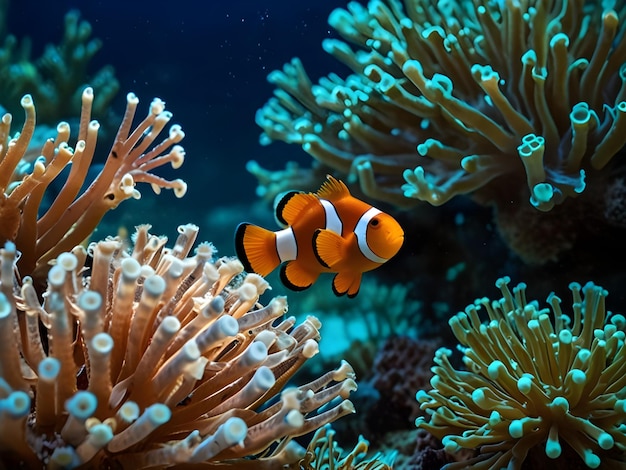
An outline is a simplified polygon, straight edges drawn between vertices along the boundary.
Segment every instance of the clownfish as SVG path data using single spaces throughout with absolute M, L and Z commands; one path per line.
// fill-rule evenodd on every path
M 286 228 L 275 232 L 246 222 L 239 224 L 235 233 L 235 244 L 236 252 L 246 271 L 266 276 L 281 264 L 280 278 L 285 286 L 296 291 L 307 289 L 317 280 L 320 273 L 336 273 L 331 284 L 334 293 L 339 296 L 346 294 L 350 297 L 356 296 L 360 286 L 362 273 L 377 268 L 397 254 L 403 244 L 404 233 L 399 223 L 391 216 L 352 196 L 344 183 L 328 175 L 320 189 L 314 193 L 291 191 L 282 196 L 276 205 L 276 220 Z

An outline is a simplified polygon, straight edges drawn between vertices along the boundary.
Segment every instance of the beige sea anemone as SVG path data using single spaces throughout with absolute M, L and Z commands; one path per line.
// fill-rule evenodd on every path
M 283 317 L 288 308 L 285 297 L 276 297 L 264 306 L 257 301 L 270 285 L 256 274 L 242 275 L 242 265 L 236 258 L 216 258 L 213 245 L 203 242 L 190 254 L 199 228 L 189 224 L 179 228 L 179 237 L 171 248 L 166 247 L 167 239 L 149 234 L 147 225 L 138 227 L 129 251 L 120 238 L 110 238 L 57 255 L 48 275 L 42 304 L 29 276 L 20 279 L 16 267 L 18 253 L 13 242 L 6 242 L 0 254 L 0 460 L 8 467 L 72 468 L 77 466 L 129 468 L 164 467 L 195 463 L 230 465 L 236 468 L 252 457 L 259 469 L 297 462 L 305 451 L 291 440 L 355 410 L 347 397 L 356 387 L 351 367 L 347 363 L 302 386 L 286 385 L 295 372 L 318 351 L 320 322 L 312 316 L 297 326 L 293 317 Z

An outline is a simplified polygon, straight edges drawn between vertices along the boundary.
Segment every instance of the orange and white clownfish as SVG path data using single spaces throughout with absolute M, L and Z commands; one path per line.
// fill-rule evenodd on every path
M 287 192 L 276 205 L 276 220 L 287 228 L 275 232 L 247 223 L 242 223 L 236 228 L 235 245 L 237 254 L 247 271 L 266 276 L 282 263 L 280 277 L 285 286 L 293 290 L 304 290 L 311 286 L 322 272 L 336 273 L 332 283 L 333 292 L 339 296 L 346 294 L 351 298 L 357 295 L 361 281 L 362 273 L 377 268 L 394 256 L 401 248 L 404 238 L 403 230 L 397 221 L 391 216 L 352 196 L 344 183 L 329 175 L 317 193 Z

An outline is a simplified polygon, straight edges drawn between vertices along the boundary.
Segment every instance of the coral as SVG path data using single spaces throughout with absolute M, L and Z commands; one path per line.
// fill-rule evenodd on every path
M 314 164 L 312 168 L 301 168 L 297 162 L 288 162 L 283 170 L 271 171 L 264 168 L 257 162 L 252 160 L 247 162 L 246 169 L 257 179 L 258 183 L 256 190 L 256 195 L 268 202 L 273 202 L 277 196 L 285 192 L 296 189 L 300 191 L 309 192 L 315 192 L 319 187 L 319 181 L 324 180 L 329 173 L 329 169 L 322 165 Z
M 0 49 L 0 93 L 2 104 L 7 111 L 15 115 L 20 112 L 18 102 L 23 95 L 30 94 L 38 106 L 38 122 L 54 126 L 60 120 L 77 116 L 81 110 L 81 92 L 88 84 L 96 91 L 92 109 L 94 115 L 102 119 L 109 113 L 111 103 L 120 88 L 111 66 L 104 66 L 94 74 L 88 74 L 89 63 L 102 46 L 101 40 L 91 37 L 92 29 L 90 23 L 80 18 L 80 12 L 73 10 L 65 14 L 63 38 L 58 45 L 47 44 L 41 57 L 35 58 L 31 57 L 31 45 L 28 37 L 20 42 L 11 34 L 3 34 L 0 38 L 3 43 Z
M 394 470 L 439 470 L 447 463 L 454 462 L 456 457 L 461 457 L 460 452 L 453 457 L 444 451 L 439 440 L 424 430 L 414 428 L 388 432 L 374 441 L 370 449 L 386 455 L 392 452 L 394 456 L 393 467 Z
M 153 173 L 154 169 L 169 163 L 176 169 L 184 162 L 184 149 L 178 144 L 185 135 L 179 125 L 171 125 L 168 135 L 159 144 L 156 140 L 173 115 L 164 109 L 164 102 L 157 98 L 151 103 L 148 115 L 133 128 L 133 122 L 139 101 L 133 93 L 128 94 L 125 113 L 103 169 L 85 191 L 81 192 L 95 152 L 100 124 L 91 118 L 94 95 L 92 88 L 88 87 L 82 93 L 82 107 L 77 139 L 74 148 L 69 146 L 70 126 L 64 121 L 57 126 L 56 136 L 46 141 L 34 161 L 27 160 L 33 155 L 28 150 L 35 129 L 36 110 L 32 96 L 26 94 L 20 101 L 27 117 L 20 133 L 10 138 L 11 114 L 5 114 L 0 122 L 0 214 L 0 242 L 13 241 L 22 254 L 18 263 L 22 275 L 28 275 L 38 280 L 46 275 L 49 261 L 88 238 L 106 212 L 117 207 L 123 200 L 141 197 L 136 184 L 142 182 L 149 183 L 157 194 L 163 188 L 172 188 L 178 198 L 185 194 L 187 185 L 180 179 L 169 181 Z M 54 201 L 46 209 L 41 205 L 51 182 L 59 177 L 62 169 L 71 163 L 71 169 Z
M 190 256 L 199 228 L 188 225 L 180 227 L 174 247 L 166 248 L 167 239 L 148 234 L 149 226 L 138 226 L 132 249 L 127 252 L 120 238 L 110 238 L 58 255 L 50 271 L 42 305 L 28 275 L 20 282 L 16 272 L 17 251 L 10 241 L 0 251 L 0 404 L 0 457 L 6 466 L 69 468 L 86 464 L 94 468 L 131 468 L 180 466 L 187 462 L 219 463 L 239 468 L 246 458 L 260 454 L 255 469 L 297 462 L 304 452 L 291 438 L 314 430 L 354 410 L 346 395 L 356 388 L 351 367 L 346 363 L 303 386 L 284 388 L 291 376 L 311 357 L 317 354 L 320 322 L 312 316 L 297 326 L 293 317 L 281 318 L 287 309 L 286 298 L 277 296 L 264 306 L 258 303 L 259 296 L 270 287 L 258 274 L 242 275 L 242 264 L 235 258 L 215 258 L 213 245 L 202 242 Z M 39 330 L 39 321 L 43 324 L 43 342 Z
M 354 72 L 344 80 L 333 73 L 314 86 L 299 59 L 294 59 L 281 70 L 271 73 L 267 79 L 277 87 L 274 97 L 257 113 L 256 122 L 263 128 L 262 143 L 280 140 L 301 145 L 305 151 L 328 167 L 357 176 L 364 194 L 402 206 L 413 206 L 417 199 L 439 206 L 457 195 L 470 195 L 478 202 L 495 206 L 496 214 L 513 212 L 507 219 L 514 220 L 517 209 L 527 205 L 547 232 L 560 232 L 541 254 L 533 257 L 533 250 L 547 239 L 506 239 L 529 262 L 541 263 L 556 257 L 574 243 L 578 232 L 563 228 L 541 213 L 558 209 L 568 213 L 575 197 L 585 214 L 601 213 L 604 188 L 616 164 L 615 156 L 626 142 L 626 66 L 623 59 L 626 48 L 626 8 L 622 2 L 570 1 L 513 1 L 465 2 L 418 0 L 370 0 L 366 7 L 354 1 L 330 14 L 329 22 L 345 40 L 326 39 L 322 47 Z M 525 226 L 500 226 L 502 232 L 520 230 Z
M 412 454 L 405 464 L 403 468 L 409 470 L 439 470 L 446 464 L 454 461 L 451 455 L 446 453 L 442 448 L 441 443 L 433 435 L 422 429 L 417 429 L 414 438 L 414 445 L 412 449 Z M 455 457 L 462 453 L 458 452 Z
M 384 341 L 378 351 L 374 360 L 370 382 L 380 394 L 379 405 L 374 413 L 376 416 L 384 408 L 384 420 L 376 427 L 380 433 L 391 420 L 391 416 L 399 416 L 396 420 L 402 423 L 401 427 L 408 427 L 408 423 L 412 423 L 421 413 L 418 405 L 415 400 L 415 390 L 423 389 L 428 385 L 432 377 L 431 367 L 433 354 L 439 345 L 435 341 L 414 339 L 408 336 L 391 336 Z M 376 418 L 380 421 L 380 417 Z
M 300 461 L 299 468 L 303 470 L 320 470 L 324 469 L 333 470 L 391 470 L 393 466 L 395 452 L 393 452 L 385 456 L 379 453 L 374 456 L 370 459 L 363 459 L 367 452 L 369 444 L 364 438 L 360 437 L 357 443 L 352 451 L 346 453 L 339 447 L 334 439 L 335 433 L 329 424 L 317 430 L 312 439 L 308 447 L 305 457 Z
M 521 283 L 511 291 L 508 287 L 509 278 L 502 278 L 496 283 L 504 296 L 498 300 L 480 299 L 450 319 L 449 323 L 460 344 L 466 370 L 456 370 L 449 361 L 451 350 L 441 349 L 435 355 L 433 390 L 418 392 L 417 398 L 430 419 L 418 418 L 417 425 L 441 439 L 447 452 L 455 452 L 461 449 L 478 449 L 479 455 L 471 461 L 475 469 L 502 468 L 519 469 L 527 458 L 536 460 L 543 456 L 543 462 L 532 467 L 572 468 L 571 457 L 576 454 L 589 468 L 623 468 L 626 460 L 626 320 L 622 314 L 612 314 L 605 310 L 606 291 L 591 282 L 582 287 L 576 283 L 569 284 L 573 299 L 572 314 L 562 312 L 560 299 L 552 293 L 548 298 L 549 308 L 540 308 L 538 301 L 526 301 L 526 285 Z M 482 323 L 479 313 L 481 307 L 487 311 L 489 323 Z M 465 464 L 450 464 L 444 469 L 465 468 Z

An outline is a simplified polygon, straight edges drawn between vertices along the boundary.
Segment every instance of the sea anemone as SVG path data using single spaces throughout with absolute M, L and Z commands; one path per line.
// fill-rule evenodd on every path
M 538 301 L 526 301 L 526 286 L 522 282 L 511 292 L 508 287 L 509 277 L 496 282 L 503 295 L 498 301 L 481 298 L 450 319 L 449 323 L 463 353 L 464 370 L 456 370 L 450 362 L 451 350 L 441 349 L 436 353 L 432 391 L 418 391 L 417 398 L 429 418 L 418 418 L 417 425 L 442 439 L 445 450 L 452 453 L 462 449 L 476 449 L 478 455 L 471 461 L 446 465 L 447 470 L 473 465 L 476 469 L 504 468 L 519 469 L 529 454 L 544 453 L 543 467 L 562 465 L 577 454 L 589 468 L 622 469 L 626 458 L 626 350 L 625 343 L 626 319 L 621 315 L 605 311 L 606 290 L 589 282 L 583 288 L 577 283 L 570 284 L 573 300 L 571 314 L 567 315 L 561 310 L 561 300 L 552 293 L 548 298 L 549 308 L 540 308 Z M 479 316 L 482 307 L 490 320 L 484 324 Z

